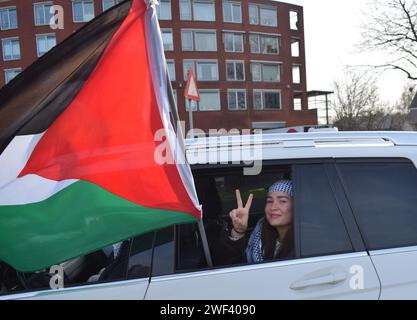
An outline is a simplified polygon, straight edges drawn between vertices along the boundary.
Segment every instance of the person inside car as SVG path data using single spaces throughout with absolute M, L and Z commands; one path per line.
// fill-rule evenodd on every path
M 238 264 L 246 262 L 249 263 L 258 263 L 270 260 L 290 258 L 293 254 L 293 185 L 291 180 L 282 180 L 273 184 L 268 190 L 265 208 L 265 216 L 259 220 L 253 231 L 249 236 L 248 229 L 248 220 L 253 198 L 251 193 L 244 207 L 240 192 L 236 189 L 237 208 L 230 212 L 232 227 L 221 234 L 218 240 L 214 243 L 213 252 L 213 260 L 216 265 Z

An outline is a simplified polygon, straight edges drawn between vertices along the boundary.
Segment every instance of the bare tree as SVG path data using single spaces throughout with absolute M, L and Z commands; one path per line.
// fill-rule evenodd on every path
M 383 51 L 390 54 L 392 59 L 376 66 L 381 68 L 399 70 L 406 74 L 409 79 L 413 80 L 417 80 L 417 0 L 373 0 L 369 4 L 368 14 L 368 22 L 363 27 L 363 38 L 362 49 L 374 50 L 379 52 Z
M 348 68 L 346 69 L 344 80 L 334 81 L 335 100 L 334 104 L 335 114 L 335 126 L 344 131 L 357 130 L 370 130 L 377 129 L 379 123 L 383 121 L 382 117 L 384 106 L 380 101 L 378 93 L 377 79 L 371 76 L 366 72 L 361 72 Z

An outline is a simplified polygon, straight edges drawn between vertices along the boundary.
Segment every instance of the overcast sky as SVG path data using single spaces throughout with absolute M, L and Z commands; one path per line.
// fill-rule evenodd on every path
M 306 50 L 307 78 L 308 90 L 331 90 L 333 80 L 340 78 L 346 65 L 367 65 L 383 57 L 382 55 L 368 54 L 360 54 L 358 48 L 361 38 L 361 25 L 366 22 L 367 0 L 282 0 L 285 2 L 297 4 L 304 7 Z M 394 103 L 399 99 L 403 86 L 407 83 L 405 75 L 398 71 L 385 71 L 379 82 L 381 98 Z

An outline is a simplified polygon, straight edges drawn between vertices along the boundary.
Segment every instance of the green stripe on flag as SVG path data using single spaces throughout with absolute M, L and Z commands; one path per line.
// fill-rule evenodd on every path
M 0 259 L 22 272 L 33 272 L 102 248 L 119 241 L 174 224 L 197 222 L 196 218 L 186 213 L 155 209 L 138 205 L 115 195 L 94 184 L 82 180 L 73 184 L 44 201 L 32 204 L 8 206 L 0 206 Z M 163 194 L 160 201 L 163 202 Z

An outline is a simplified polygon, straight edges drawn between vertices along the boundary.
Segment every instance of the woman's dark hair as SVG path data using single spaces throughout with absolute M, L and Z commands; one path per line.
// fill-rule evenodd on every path
M 293 250 L 293 229 L 291 226 L 283 239 L 278 239 L 279 237 L 278 231 L 267 222 L 266 218 L 262 226 L 262 230 L 261 234 L 262 240 L 262 245 L 264 253 L 264 259 L 266 260 L 283 259 L 288 258 L 292 254 Z M 280 244 L 280 248 L 277 256 L 274 256 L 274 253 L 277 240 L 279 240 Z

